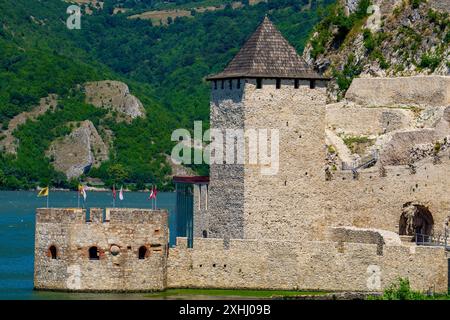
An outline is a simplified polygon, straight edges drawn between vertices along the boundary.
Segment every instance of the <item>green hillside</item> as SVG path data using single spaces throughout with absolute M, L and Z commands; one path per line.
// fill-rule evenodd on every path
M 317 1 L 309 8 L 304 7 L 309 1 L 280 0 L 236 9 L 231 8 L 198 14 L 191 18 L 176 18 L 169 26 L 152 26 L 148 20 L 134 20 L 127 17 L 146 8 L 155 8 L 162 1 L 106 1 L 103 10 L 93 10 L 93 15 L 82 15 L 82 30 L 70 30 L 65 27 L 67 3 L 59 0 L 38 1 L 14 1 L 0 0 L 0 122 L 3 129 L 8 127 L 9 120 L 19 113 L 29 110 L 38 103 L 39 99 L 52 93 L 59 94 L 58 106 L 54 112 L 48 112 L 34 121 L 29 121 L 13 133 L 20 141 L 16 156 L 0 151 L 0 189 L 25 189 L 48 184 L 59 187 L 75 186 L 76 181 L 68 181 L 63 174 L 54 170 L 44 152 L 55 138 L 68 134 L 67 122 L 90 119 L 95 125 L 106 126 L 114 132 L 114 146 L 109 159 L 98 169 L 92 169 L 86 175 L 100 178 L 108 184 L 117 183 L 133 184 L 142 189 L 144 183 L 157 182 L 162 190 L 171 188 L 169 176 L 172 170 L 165 160 L 165 154 L 170 154 L 171 147 L 170 134 L 176 128 L 193 128 L 193 120 L 203 120 L 207 127 L 209 119 L 209 88 L 203 77 L 223 69 L 267 12 L 296 49 L 301 51 L 313 27 L 320 19 L 319 14 L 332 0 Z M 84 96 L 78 85 L 86 82 L 106 79 L 118 80 L 127 83 L 132 93 L 143 103 L 148 115 L 145 119 L 136 119 L 130 124 L 116 122 L 105 116 L 105 111 L 84 103 Z M 119 5 L 132 9 L 123 14 L 111 15 L 113 7 Z M 176 5 L 185 6 L 194 1 L 176 1 Z

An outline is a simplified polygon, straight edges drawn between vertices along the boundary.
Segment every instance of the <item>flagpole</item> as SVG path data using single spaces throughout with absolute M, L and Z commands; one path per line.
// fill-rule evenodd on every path
M 80 208 L 80 190 L 78 190 L 77 195 L 78 193 L 77 202 L 77 208 Z
M 47 199 L 47 208 L 49 208 L 49 192 L 48 190 Z

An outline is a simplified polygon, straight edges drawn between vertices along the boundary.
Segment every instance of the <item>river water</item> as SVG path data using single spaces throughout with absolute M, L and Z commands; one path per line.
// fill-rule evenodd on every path
M 89 299 L 93 298 L 100 299 L 133 299 L 142 298 L 143 294 L 83 294 L 40 292 L 33 291 L 34 238 L 35 208 L 46 206 L 46 198 L 37 198 L 37 192 L 11 191 L 1 191 L 0 196 L 0 299 Z M 147 199 L 149 194 L 138 192 L 125 192 L 123 201 L 116 200 L 116 207 L 151 208 L 151 202 Z M 49 207 L 77 207 L 78 198 L 76 192 L 50 192 Z M 175 205 L 176 197 L 175 193 L 158 193 L 158 208 L 168 209 L 170 229 L 174 231 L 175 217 Z M 112 197 L 111 192 L 88 192 L 86 208 L 97 207 L 112 207 Z M 171 237 L 171 243 L 174 243 L 175 233 Z

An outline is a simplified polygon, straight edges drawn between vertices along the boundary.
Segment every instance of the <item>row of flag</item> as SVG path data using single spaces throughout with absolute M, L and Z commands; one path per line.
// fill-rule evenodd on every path
M 157 195 L 158 191 L 156 186 L 152 186 L 148 199 L 149 200 L 153 201 L 152 204 L 154 208 L 155 210 L 156 208 L 156 203 Z M 87 198 L 87 194 L 86 190 L 84 186 L 80 184 L 78 187 L 78 208 L 80 205 L 80 197 L 82 197 L 84 201 L 85 202 Z M 49 202 L 49 187 L 44 187 L 46 188 L 41 189 L 38 194 L 38 197 L 46 197 L 47 199 L 47 209 L 49 205 L 48 200 Z M 113 185 L 112 195 L 113 199 L 113 207 L 115 207 L 115 202 L 117 195 L 115 185 Z M 122 185 L 119 191 L 119 200 L 122 201 L 124 200 L 124 194 L 123 187 Z

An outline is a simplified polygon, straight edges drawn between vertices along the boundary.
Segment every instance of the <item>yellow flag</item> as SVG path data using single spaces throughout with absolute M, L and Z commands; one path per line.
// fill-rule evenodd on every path
M 47 187 L 44 188 L 39 192 L 38 197 L 44 197 L 48 196 L 49 192 L 49 188 Z

